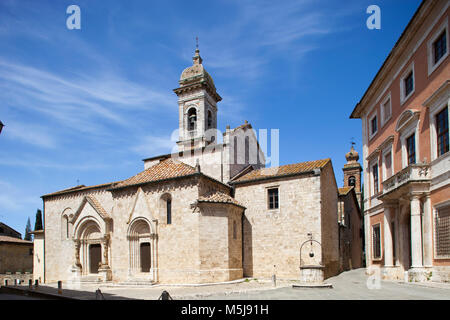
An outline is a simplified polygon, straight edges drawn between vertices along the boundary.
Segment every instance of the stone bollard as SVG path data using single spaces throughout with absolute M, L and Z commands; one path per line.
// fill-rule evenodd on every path
M 169 293 L 165 290 L 164 290 L 161 295 L 158 299 L 159 300 L 173 300 Z
M 58 281 L 58 294 L 62 294 L 62 281 Z
M 96 300 L 105 300 L 105 299 L 100 289 L 98 288 L 95 293 L 96 295 Z
M 274 273 L 272 276 L 272 283 L 275 288 L 276 286 L 276 276 Z

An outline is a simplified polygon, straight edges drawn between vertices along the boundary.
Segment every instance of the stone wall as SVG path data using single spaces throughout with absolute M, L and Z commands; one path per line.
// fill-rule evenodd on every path
M 244 276 L 260 278 L 270 278 L 275 272 L 278 278 L 291 279 L 298 279 L 300 272 L 300 245 L 308 239 L 308 233 L 312 233 L 316 239 L 321 239 L 321 213 L 320 176 L 303 175 L 293 177 L 255 183 L 240 184 L 236 186 L 235 198 L 247 208 L 243 220 L 244 254 L 243 260 L 244 268 Z M 279 187 L 279 209 L 273 210 L 268 210 L 267 191 L 271 187 Z M 320 247 L 317 256 L 321 257 Z M 336 216 L 332 222 L 337 223 Z
M 103 188 L 70 193 L 49 198 L 44 199 L 44 219 L 45 241 L 45 281 L 48 283 L 69 279 L 73 276 L 71 269 L 74 263 L 74 256 L 75 248 L 74 244 L 73 225 L 69 223 L 69 238 L 66 237 L 64 228 L 63 215 L 73 216 L 81 204 L 84 197 L 90 195 L 96 198 L 107 212 L 111 213 L 114 206 L 114 202 L 110 193 Z
M 320 178 L 321 226 L 321 240 L 323 253 L 322 256 L 324 267 L 324 279 L 335 275 L 339 273 L 339 245 L 338 206 L 338 192 L 333 169 L 331 161 L 322 168 Z
M 32 273 L 33 267 L 33 252 L 32 254 L 33 247 L 33 243 L 23 243 L 1 242 L 0 245 L 0 274 L 6 274 L 6 272 L 16 273 L 17 272 L 23 273 L 27 272 Z
M 238 222 L 237 227 L 240 231 L 240 219 L 231 204 L 225 211 L 212 212 L 215 219 L 208 221 L 202 219 L 202 215 L 190 205 L 195 203 L 199 196 L 213 190 L 218 190 L 230 194 L 230 188 L 213 180 L 202 177 L 191 177 L 113 191 L 109 192 L 103 189 L 72 193 L 49 198 L 45 200 L 45 226 L 46 282 L 55 282 L 59 280 L 68 280 L 75 276 L 72 271 L 75 259 L 75 239 L 79 237 L 82 227 L 81 221 L 91 219 L 99 222 L 102 235 L 109 234 L 110 238 L 108 254 L 108 263 L 112 273 L 112 281 L 117 282 L 133 281 L 137 279 L 157 281 L 161 283 L 185 283 L 208 282 L 233 279 L 242 277 L 240 245 L 228 238 L 230 219 Z M 129 239 L 131 227 L 138 221 L 144 221 L 149 224 L 150 233 L 156 236 L 146 235 L 152 243 L 151 252 L 153 258 L 151 273 L 145 273 L 130 271 L 132 245 Z M 205 244 L 203 256 L 207 257 L 207 250 L 212 252 L 221 247 L 228 257 L 215 273 L 202 273 L 200 243 Z M 78 215 L 73 218 L 83 199 L 88 195 L 95 198 L 113 220 L 104 222 L 88 201 Z M 204 231 L 209 228 L 214 235 L 221 235 L 220 239 L 207 243 L 200 240 L 199 235 L 204 235 Z M 167 197 L 171 197 L 172 213 L 171 224 L 167 223 L 166 207 L 164 201 Z M 64 223 L 61 218 L 64 213 L 71 217 L 69 239 L 65 236 Z M 82 272 L 85 276 L 87 265 L 83 265 L 87 260 L 80 257 Z M 209 266 L 209 270 L 216 267 Z M 209 261 L 206 257 L 203 261 Z M 224 219 L 219 218 L 222 214 Z
M 200 282 L 217 282 L 238 279 L 242 278 L 242 245 L 240 222 L 243 209 L 236 208 L 235 205 L 211 203 L 212 204 L 203 203 L 201 206 L 199 221 L 199 246 L 200 270 L 199 277 Z M 233 232 L 234 224 L 236 229 L 235 238 Z

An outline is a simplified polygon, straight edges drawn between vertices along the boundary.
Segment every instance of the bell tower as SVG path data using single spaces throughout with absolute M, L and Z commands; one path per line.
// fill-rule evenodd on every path
M 359 158 L 359 154 L 354 148 L 352 142 L 351 150 L 345 155 L 347 162 L 344 166 L 343 170 L 344 176 L 344 187 L 348 187 L 352 186 L 355 188 L 355 192 L 360 206 L 361 208 L 361 176 L 362 168 L 359 162 L 358 163 Z
M 204 147 L 216 141 L 217 123 L 217 102 L 223 100 L 217 92 L 212 78 L 202 65 L 203 60 L 200 55 L 200 52 L 197 45 L 193 59 L 193 65 L 185 69 L 182 73 L 179 82 L 179 87 L 173 90 L 178 95 L 179 115 L 179 140 L 177 143 L 180 151 L 189 150 L 195 148 Z

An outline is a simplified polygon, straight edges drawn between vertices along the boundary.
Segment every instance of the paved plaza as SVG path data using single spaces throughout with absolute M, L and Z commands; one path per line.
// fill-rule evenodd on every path
M 167 290 L 174 300 L 178 300 L 193 299 L 191 300 L 211 299 L 226 300 L 230 299 L 243 300 L 273 299 L 298 300 L 335 300 L 339 299 L 348 300 L 393 300 L 398 299 L 402 300 L 431 299 L 450 299 L 450 283 L 408 283 L 381 281 L 378 289 L 369 289 L 367 283 L 368 278 L 363 268 L 346 272 L 325 281 L 333 285 L 333 289 L 325 288 L 293 288 L 294 281 L 278 281 L 275 288 L 270 281 L 255 279 L 227 284 L 199 286 L 174 286 L 170 285 L 140 286 L 134 286 L 95 284 L 84 284 L 79 288 L 67 288 L 67 284 L 63 284 L 63 295 L 79 299 L 96 299 L 95 291 L 99 288 L 106 300 L 115 299 L 141 299 L 154 300 L 158 299 L 163 290 Z M 40 286 L 39 291 L 57 294 L 56 285 Z M 11 297 L 4 295 L 1 299 L 8 299 Z

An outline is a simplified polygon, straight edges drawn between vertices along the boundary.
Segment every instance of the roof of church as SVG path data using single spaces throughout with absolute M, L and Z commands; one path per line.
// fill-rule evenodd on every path
M 236 205 L 240 207 L 245 208 L 245 207 L 232 197 L 231 196 L 219 191 L 214 191 L 198 198 L 198 202 L 211 203 L 227 203 Z
M 339 195 L 347 195 L 354 187 L 352 186 L 348 186 L 350 187 L 346 187 L 338 188 L 338 191 Z
M 148 168 L 145 170 L 132 177 L 117 183 L 111 189 L 116 189 L 152 182 L 176 178 L 193 175 L 199 172 L 193 167 L 184 163 L 169 158 L 163 160 L 157 164 Z
M 23 244 L 33 244 L 33 242 L 31 241 L 23 240 L 18 238 L 7 236 L 0 236 L 0 242 L 18 243 Z
M 52 196 L 59 195 L 72 192 L 79 191 L 89 190 L 92 189 L 106 187 L 114 185 L 117 182 L 110 182 L 112 183 L 107 183 L 95 185 L 90 186 L 80 185 L 73 187 L 65 189 L 55 192 L 51 193 L 41 196 L 42 198 Z
M 306 173 L 312 173 L 314 169 L 319 169 L 324 167 L 332 159 L 328 158 L 325 159 L 285 165 L 277 167 L 265 168 L 260 169 L 251 171 L 245 175 L 241 176 L 230 182 L 230 184 L 234 184 L 253 181 L 258 180 L 262 180 L 271 179 L 277 177 L 291 176 Z

